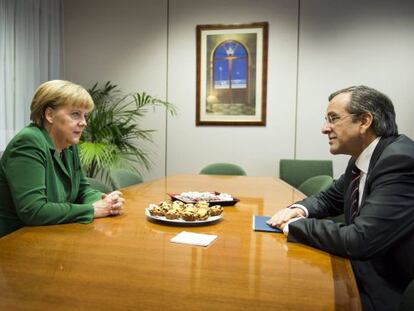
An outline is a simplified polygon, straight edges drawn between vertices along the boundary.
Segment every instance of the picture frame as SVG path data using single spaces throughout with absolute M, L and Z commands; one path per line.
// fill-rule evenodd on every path
M 250 126 L 266 126 L 267 69 L 268 51 L 268 22 L 258 22 L 256 23 L 223 25 L 219 24 L 211 25 L 196 25 L 196 122 L 197 126 L 211 125 Z

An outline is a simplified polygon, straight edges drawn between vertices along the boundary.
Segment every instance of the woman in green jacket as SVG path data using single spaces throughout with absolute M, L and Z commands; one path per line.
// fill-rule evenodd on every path
M 93 101 L 89 94 L 82 86 L 66 81 L 54 80 L 43 83 L 36 91 L 31 104 L 31 113 L 30 118 L 32 123 L 20 131 L 9 143 L 0 161 L 0 237 L 25 226 L 57 224 L 73 222 L 90 223 L 95 218 L 121 214 L 124 202 L 121 192 L 115 191 L 109 194 L 104 194 L 91 188 L 82 171 L 79 158 L 77 144 L 86 125 L 86 116 L 94 107 Z

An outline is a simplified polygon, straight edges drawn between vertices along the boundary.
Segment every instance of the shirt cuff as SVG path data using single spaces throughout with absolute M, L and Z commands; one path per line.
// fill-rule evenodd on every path
M 309 217 L 309 213 L 306 207 L 300 204 L 293 204 L 288 207 L 289 208 L 298 208 L 304 211 L 305 215 L 306 219 L 307 218 Z
M 284 227 L 283 230 L 284 235 L 286 235 L 286 237 L 289 233 L 289 224 L 298 220 L 301 219 L 306 218 L 302 216 L 294 218 L 293 218 L 288 221 L 287 222 Z

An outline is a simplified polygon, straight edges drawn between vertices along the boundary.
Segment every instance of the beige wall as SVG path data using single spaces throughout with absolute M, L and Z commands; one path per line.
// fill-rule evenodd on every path
M 328 95 L 334 90 L 354 84 L 364 84 L 378 88 L 388 94 L 395 103 L 400 131 L 414 137 L 413 109 L 410 88 L 413 84 L 414 61 L 411 55 L 414 48 L 414 4 L 408 0 L 390 1 L 368 0 L 362 1 L 302 0 L 298 16 L 298 1 L 284 0 L 230 0 L 226 1 L 162 0 L 145 1 L 131 0 L 105 1 L 91 0 L 65 0 L 65 77 L 88 86 L 97 81 L 110 80 L 117 83 L 126 91 L 143 90 L 176 103 L 179 109 L 179 117 L 166 119 L 165 112 L 159 111 L 145 119 L 142 126 L 158 130 L 153 148 L 155 165 L 153 171 L 145 177 L 147 180 L 163 176 L 165 169 L 168 175 L 182 173 L 197 173 L 206 164 L 218 161 L 227 161 L 241 164 L 250 175 L 277 175 L 279 158 L 334 158 L 335 175 L 342 171 L 347 161 L 347 156 L 330 156 L 327 141 L 320 132 Z M 269 21 L 269 41 L 267 127 L 195 127 L 195 28 L 197 24 L 234 23 L 248 23 L 260 21 Z

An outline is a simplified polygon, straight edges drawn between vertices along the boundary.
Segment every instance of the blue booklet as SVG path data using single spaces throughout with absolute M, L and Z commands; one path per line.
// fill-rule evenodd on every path
M 266 216 L 261 216 L 253 215 L 252 223 L 252 227 L 254 231 L 274 232 L 278 233 L 282 233 L 284 232 L 280 229 L 272 227 L 265 222 L 271 218 L 272 217 Z

